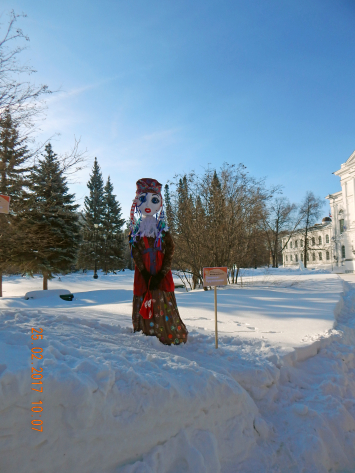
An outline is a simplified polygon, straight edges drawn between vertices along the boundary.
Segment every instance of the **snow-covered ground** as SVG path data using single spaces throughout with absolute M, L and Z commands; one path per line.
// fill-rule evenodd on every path
M 189 340 L 185 346 L 163 346 L 156 338 L 131 333 L 131 310 L 133 273 L 129 271 L 93 279 L 91 274 L 70 275 L 49 281 L 50 289 L 66 288 L 76 295 L 73 301 L 64 301 L 57 296 L 30 300 L 23 299 L 26 292 L 41 289 L 41 278 L 5 277 L 4 296 L 0 301 L 0 471 L 35 473 L 115 473 L 246 472 L 355 472 L 355 276 L 340 277 L 324 272 L 277 269 L 244 272 L 241 285 L 218 289 L 219 349 L 214 349 L 214 318 L 213 291 L 176 291 L 180 313 L 189 330 Z M 31 385 L 31 367 L 43 368 L 43 385 Z M 43 347 L 43 359 L 31 362 L 31 347 Z M 43 433 L 31 430 L 32 419 L 43 419 Z M 43 328 L 43 340 L 31 340 L 31 328 Z M 43 412 L 31 413 L 32 403 L 42 400 Z M 43 386 L 43 393 L 32 391 L 33 387 Z

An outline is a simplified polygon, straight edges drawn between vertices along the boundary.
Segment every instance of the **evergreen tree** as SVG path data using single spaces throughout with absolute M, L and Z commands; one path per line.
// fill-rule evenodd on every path
M 7 111 L 0 119 L 0 194 L 10 196 L 11 200 L 10 205 L 10 215 L 0 214 L 0 298 L 2 295 L 2 272 L 5 271 L 15 270 L 13 263 L 15 253 L 18 247 L 19 239 L 21 235 L 21 228 L 14 217 L 17 212 L 19 203 L 21 199 L 21 194 L 27 178 L 29 169 L 26 165 L 30 157 L 26 142 L 26 138 L 21 137 L 19 131 L 17 124 L 13 121 L 11 115 Z
M 122 213 L 120 205 L 113 193 L 113 186 L 109 175 L 104 190 L 104 205 L 102 229 L 103 244 L 101 254 L 101 260 L 102 266 L 106 274 L 108 270 L 114 270 L 121 266 L 123 262 L 123 251 L 124 253 L 122 227 L 126 221 L 122 217 Z
M 25 177 L 30 169 L 24 165 L 30 156 L 26 142 L 26 138 L 21 138 L 18 127 L 13 121 L 9 113 L 5 113 L 0 120 L 0 194 L 10 195 L 12 204 L 16 205 L 20 197 L 23 186 L 25 182 Z
M 63 272 L 69 269 L 71 265 L 75 260 L 80 239 L 79 216 L 77 212 L 78 205 L 74 203 L 74 194 L 68 193 L 68 187 L 57 157 L 50 143 L 45 148 L 43 158 L 31 172 L 29 187 L 29 192 L 24 193 L 23 198 L 24 204 L 20 213 L 23 228 L 28 238 L 28 242 L 23 249 L 22 255 L 22 262 L 32 273 L 38 271 L 43 274 L 43 289 L 48 289 L 47 282 L 53 273 Z
M 85 218 L 86 222 L 91 230 L 95 224 L 101 227 L 103 222 L 104 206 L 104 187 L 102 175 L 100 167 L 97 162 L 97 158 L 95 158 L 94 164 L 90 178 L 87 184 L 90 192 L 88 197 L 85 197 L 84 204 L 85 214 Z
M 224 249 L 225 249 L 224 241 L 225 231 L 225 215 L 224 215 L 226 208 L 220 180 L 215 169 L 212 179 L 209 172 L 206 177 L 206 185 L 208 188 L 206 193 L 207 207 L 207 222 L 206 229 L 209 235 L 208 241 L 209 251 L 212 257 L 212 266 L 222 266 L 225 259 Z
M 126 225 L 124 230 L 123 231 L 123 262 L 122 267 L 134 270 L 135 266 L 135 265 L 134 261 L 131 255 L 131 249 L 129 244 L 130 227 L 130 222 L 126 220 L 125 225 Z
M 96 157 L 87 186 L 89 190 L 89 196 L 86 196 L 84 202 L 84 219 L 85 223 L 82 227 L 83 242 L 80 246 L 79 255 L 77 265 L 83 269 L 90 269 L 95 268 L 95 275 L 97 267 L 97 261 L 100 257 L 103 251 L 103 240 L 102 235 L 105 205 L 104 198 L 104 185 L 101 170 Z
M 172 203 L 171 205 L 170 191 L 169 186 L 167 183 L 164 188 L 164 197 L 165 211 L 167 223 L 170 230 L 171 231 L 173 231 L 173 224 L 174 226 L 173 220 Z

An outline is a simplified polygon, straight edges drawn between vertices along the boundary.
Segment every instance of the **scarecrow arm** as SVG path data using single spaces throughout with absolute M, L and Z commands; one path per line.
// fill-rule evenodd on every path
M 171 270 L 172 260 L 174 252 L 175 245 L 172 237 L 170 233 L 171 232 L 166 232 L 164 238 L 165 247 L 165 251 L 164 258 L 161 270 L 158 274 L 157 277 L 161 272 L 162 276 L 161 279 Z

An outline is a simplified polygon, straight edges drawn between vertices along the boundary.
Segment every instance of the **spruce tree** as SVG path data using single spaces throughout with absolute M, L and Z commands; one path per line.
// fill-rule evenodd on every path
M 85 215 L 85 219 L 89 227 L 89 228 L 93 228 L 94 224 L 98 224 L 101 228 L 103 221 L 104 205 L 104 187 L 102 175 L 100 167 L 97 162 L 97 158 L 95 157 L 94 165 L 87 186 L 90 192 L 88 197 L 85 197 L 84 203 Z
M 174 229 L 173 228 L 173 217 L 172 206 L 171 202 L 169 185 L 167 183 L 164 188 L 164 197 L 165 211 L 167 223 L 169 229 L 173 234 Z
M 102 246 L 101 260 L 103 268 L 106 274 L 108 270 L 117 268 L 123 265 L 123 240 L 122 227 L 126 221 L 122 217 L 121 207 L 114 194 L 113 193 L 113 186 L 109 175 L 104 190 L 104 206 L 102 227 L 103 247 Z
M 24 165 L 30 156 L 27 146 L 26 138 L 21 138 L 17 124 L 13 122 L 10 113 L 5 113 L 0 120 L 0 194 L 10 195 L 12 204 L 16 205 L 20 197 L 23 186 L 25 182 L 26 172 L 28 175 L 29 167 Z
M 80 247 L 77 265 L 83 269 L 90 269 L 95 268 L 95 275 L 97 267 L 97 261 L 100 260 L 103 252 L 103 235 L 102 235 L 105 205 L 104 198 L 104 185 L 101 170 L 96 157 L 94 163 L 90 177 L 87 186 L 89 190 L 89 196 L 86 196 L 84 202 L 84 219 L 85 223 L 82 229 L 83 241 Z
M 22 261 L 32 273 L 40 271 L 43 275 L 43 289 L 48 289 L 47 281 L 55 273 L 66 272 L 75 260 L 80 239 L 79 216 L 77 212 L 78 205 L 74 203 L 74 194 L 69 194 L 67 183 L 56 154 L 53 152 L 52 145 L 47 143 L 43 157 L 33 169 L 30 176 L 29 191 L 23 194 L 24 205 L 20 216 L 22 220 L 22 225 L 28 237 L 28 243 L 23 250 Z
M 5 112 L 0 119 L 0 194 L 10 196 L 10 215 L 0 214 L 0 298 L 2 295 L 2 272 L 16 269 L 14 266 L 14 258 L 18 245 L 21 234 L 21 228 L 14 217 L 18 210 L 18 205 L 21 200 L 22 190 L 26 183 L 26 179 L 29 169 L 27 165 L 30 155 L 25 138 L 21 137 L 18 125 L 13 121 L 9 112 Z

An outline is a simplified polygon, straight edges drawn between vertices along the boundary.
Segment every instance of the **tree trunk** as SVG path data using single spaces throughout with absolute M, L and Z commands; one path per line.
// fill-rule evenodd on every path
M 276 249 L 274 256 L 274 268 L 278 268 L 278 253 Z
M 196 287 L 198 280 L 198 278 L 196 274 L 194 273 L 193 272 L 192 279 L 192 289 L 194 290 Z
M 308 235 L 307 228 L 306 231 L 304 241 L 304 267 L 307 268 L 307 260 L 308 244 L 307 245 L 308 238 L 307 240 Z
M 235 280 L 236 285 L 237 283 L 237 282 L 239 271 L 239 267 L 237 267 L 236 275 Z
M 48 290 L 48 274 L 47 272 L 43 272 L 43 290 Z
M 2 291 L 2 273 L 0 270 L 0 297 L 1 297 L 3 296 Z

